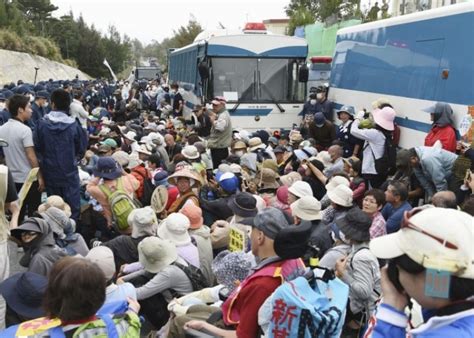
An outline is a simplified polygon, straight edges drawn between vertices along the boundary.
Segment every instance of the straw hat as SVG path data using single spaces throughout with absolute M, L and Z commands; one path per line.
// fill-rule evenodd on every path
M 38 208 L 38 213 L 43 213 L 50 207 L 55 207 L 62 210 L 66 215 L 67 217 L 71 217 L 71 208 L 60 196 L 54 195 L 48 197 L 45 203 L 41 204 Z
M 168 192 L 166 187 L 164 186 L 158 186 L 153 192 L 151 199 L 150 205 L 154 212 L 158 214 L 160 213 L 166 208 L 168 200 Z
M 199 175 L 193 170 L 191 169 L 185 168 L 178 171 L 177 171 L 172 175 L 168 177 L 168 182 L 173 185 L 177 185 L 177 179 L 180 177 L 185 177 L 190 179 L 192 184 L 190 185 L 192 186 L 201 184 L 201 179 Z

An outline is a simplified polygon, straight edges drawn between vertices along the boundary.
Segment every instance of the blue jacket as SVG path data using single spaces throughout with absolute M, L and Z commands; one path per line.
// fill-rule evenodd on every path
M 30 120 L 32 122 L 33 126 L 37 124 L 37 121 L 44 117 L 44 116 L 46 113 L 44 108 L 39 106 L 35 101 L 31 106 L 32 110 L 32 116 Z
M 404 212 L 412 209 L 412 206 L 406 200 L 399 208 L 395 209 L 391 203 L 386 203 L 381 212 L 386 221 L 386 229 L 388 234 L 393 233 L 399 230 L 401 225 L 401 222 L 403 218 Z
M 415 148 L 417 154 L 420 161 L 420 166 L 414 170 L 414 172 L 420 183 L 429 196 L 433 196 L 436 192 L 448 190 L 448 181 L 451 176 L 454 163 L 457 159 L 457 155 L 448 151 L 434 147 L 419 146 Z
M 473 338 L 474 316 L 474 308 L 447 316 L 436 316 L 431 318 L 425 323 L 416 328 L 409 331 L 410 337 L 417 338 L 451 337 L 462 338 Z M 378 309 L 376 317 L 376 323 L 371 338 L 406 338 L 406 328 L 408 323 L 408 319 L 405 314 L 386 304 L 381 304 Z
M 34 138 L 35 148 L 40 160 L 40 166 L 42 173 L 47 185 L 57 187 L 63 187 L 67 186 L 72 182 L 79 179 L 77 166 L 79 161 L 84 155 L 87 145 L 87 134 L 78 121 L 62 112 L 53 111 L 38 121 L 34 131 Z
M 11 117 L 11 115 L 8 110 L 4 109 L 5 110 L 0 111 L 0 125 L 2 125 L 6 123 Z

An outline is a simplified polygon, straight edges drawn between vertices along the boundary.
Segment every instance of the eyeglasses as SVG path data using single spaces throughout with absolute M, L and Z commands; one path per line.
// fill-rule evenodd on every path
M 415 208 L 410 211 L 405 211 L 404 214 L 400 229 L 407 228 L 408 228 L 423 234 L 435 240 L 444 246 L 448 248 L 458 250 L 458 246 L 449 241 L 448 241 L 430 233 L 422 229 L 416 225 L 409 221 L 410 218 L 419 212 L 423 210 L 423 208 Z

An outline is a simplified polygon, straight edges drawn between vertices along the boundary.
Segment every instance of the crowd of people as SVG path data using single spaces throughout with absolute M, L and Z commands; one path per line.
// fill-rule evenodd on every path
M 327 88 L 317 88 L 304 106 L 301 125 L 287 130 L 244 130 L 234 125 L 224 97 L 215 97 L 206 105 L 189 106 L 185 89 L 158 81 L 46 81 L 33 85 L 21 82 L 9 84 L 0 90 L 0 145 L 4 165 L 0 165 L 0 295 L 0 328 L 7 328 L 0 336 L 134 337 L 143 336 L 182 337 L 210 336 L 227 337 L 339 337 L 404 337 L 408 331 L 415 337 L 471 337 L 474 324 L 474 194 L 474 146 L 457 136 L 450 104 L 439 103 L 428 109 L 434 123 L 423 145 L 408 149 L 397 149 L 400 132 L 395 122 L 396 108 L 383 97 L 372 104 L 373 110 L 356 112 L 352 106 L 342 106 L 333 117 L 331 104 L 327 99 Z M 22 272 L 10 274 L 8 240 L 20 247 Z M 319 295 L 309 310 L 293 299 L 301 291 Z M 412 328 L 409 313 L 413 301 L 422 306 L 421 323 Z M 338 315 L 323 307 L 333 303 Z M 321 280 L 329 286 L 322 292 Z

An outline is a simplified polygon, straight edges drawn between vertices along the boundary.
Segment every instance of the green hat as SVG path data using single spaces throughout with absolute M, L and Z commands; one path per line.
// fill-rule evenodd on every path
M 113 148 L 117 148 L 118 147 L 117 143 L 114 139 L 110 138 L 105 139 L 104 141 L 100 142 L 100 144 L 105 145 L 107 145 Z

